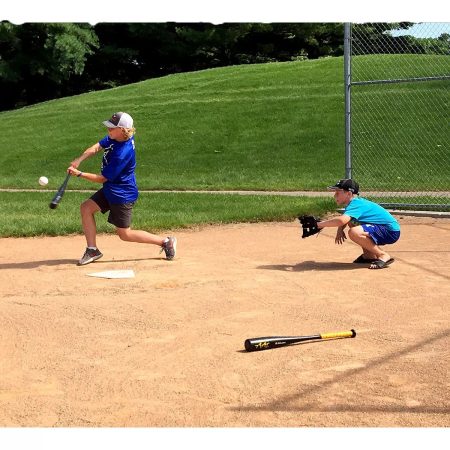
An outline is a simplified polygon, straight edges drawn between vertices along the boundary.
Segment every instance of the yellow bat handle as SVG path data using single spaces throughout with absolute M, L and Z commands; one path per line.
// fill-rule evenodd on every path
M 356 336 L 356 331 L 352 329 L 351 331 L 347 331 L 330 333 L 320 334 L 321 339 L 325 339 L 342 338 L 347 338 L 352 337 L 352 338 Z

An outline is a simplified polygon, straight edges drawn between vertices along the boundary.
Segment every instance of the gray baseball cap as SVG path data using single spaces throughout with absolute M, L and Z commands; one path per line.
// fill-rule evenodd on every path
M 113 114 L 111 118 L 103 122 L 104 125 L 109 128 L 117 128 L 121 127 L 126 128 L 133 128 L 133 121 L 132 117 L 128 114 L 124 112 L 117 112 Z

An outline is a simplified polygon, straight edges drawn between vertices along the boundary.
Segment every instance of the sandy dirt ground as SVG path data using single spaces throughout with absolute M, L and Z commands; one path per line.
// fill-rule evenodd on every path
M 450 219 L 401 218 L 401 240 L 388 249 L 396 261 L 389 268 L 376 271 L 351 263 L 360 253 L 356 245 L 348 241 L 342 246 L 334 245 L 334 230 L 326 229 L 319 236 L 301 240 L 298 223 L 234 224 L 178 232 L 178 258 L 170 262 L 163 259 L 157 247 L 123 242 L 113 235 L 99 235 L 98 244 L 105 257 L 83 268 L 75 265 L 84 248 L 84 236 L 0 240 L 0 427 L 448 427 L 450 423 L 449 375 L 450 333 L 449 297 L 450 288 Z M 305 335 L 353 329 L 357 332 L 356 338 L 311 342 L 249 354 L 242 349 L 245 338 L 274 335 Z M 135 279 L 105 279 L 89 277 L 88 273 L 132 268 Z

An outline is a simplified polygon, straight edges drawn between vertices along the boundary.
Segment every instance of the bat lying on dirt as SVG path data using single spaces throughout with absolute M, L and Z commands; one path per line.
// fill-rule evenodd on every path
M 275 348 L 289 345 L 305 341 L 330 339 L 347 338 L 352 338 L 356 336 L 356 331 L 352 329 L 353 330 L 347 331 L 321 334 L 306 336 L 275 336 L 246 339 L 244 343 L 245 350 L 249 352 Z

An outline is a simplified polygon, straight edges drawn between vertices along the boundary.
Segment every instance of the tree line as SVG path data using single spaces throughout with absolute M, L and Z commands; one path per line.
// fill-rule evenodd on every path
M 1 99 L 0 110 L 8 110 L 43 101 L 91 91 L 100 90 L 169 74 L 232 65 L 313 59 L 329 56 L 339 56 L 343 54 L 344 25 L 340 23 L 228 23 L 217 25 L 206 23 L 101 23 L 95 25 L 71 23 L 28 23 L 17 25 L 5 21 L 0 23 L 0 85 Z M 385 24 L 385 29 L 408 28 L 412 23 Z M 376 29 L 367 28 L 376 41 Z

